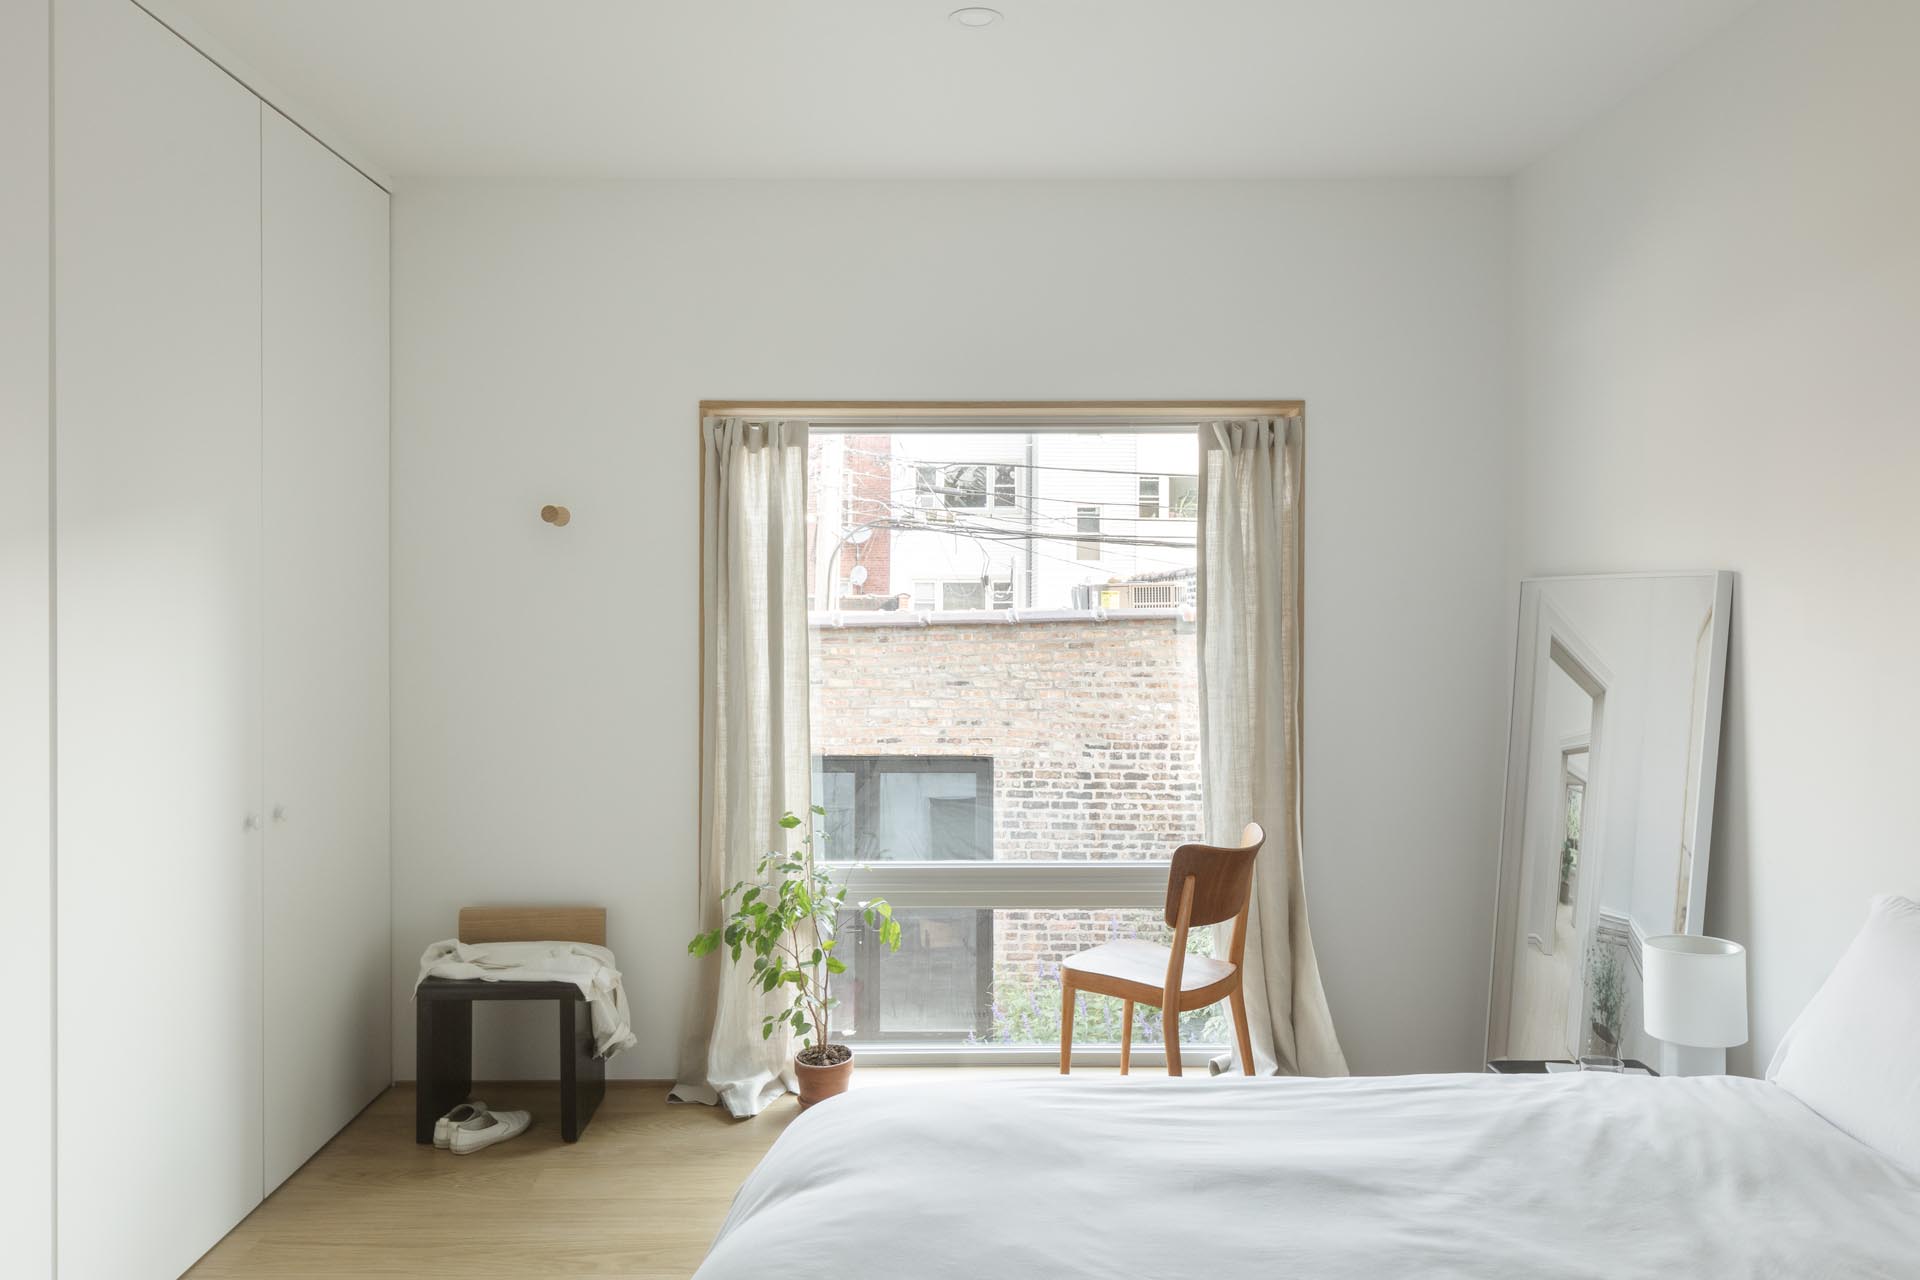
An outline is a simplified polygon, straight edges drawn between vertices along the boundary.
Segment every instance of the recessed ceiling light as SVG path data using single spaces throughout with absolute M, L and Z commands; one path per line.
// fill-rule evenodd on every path
M 998 11 L 991 8 L 974 6 L 960 8 L 951 12 L 949 16 L 952 21 L 961 26 L 973 28 L 980 28 L 988 26 L 1000 20 L 1003 15 Z

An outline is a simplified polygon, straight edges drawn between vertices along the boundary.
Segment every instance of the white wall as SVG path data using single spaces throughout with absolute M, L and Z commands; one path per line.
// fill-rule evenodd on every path
M 525 899 L 606 903 L 642 1043 L 612 1065 L 618 1076 L 669 1077 L 693 965 L 683 950 L 695 919 L 697 402 L 702 398 L 1305 398 L 1307 405 L 1306 825 L 1312 919 L 1332 1007 L 1357 1071 L 1470 1068 L 1481 1058 L 1512 612 L 1506 605 L 1510 404 L 1508 187 L 1498 180 L 1335 184 L 404 184 L 394 200 L 393 641 L 396 1075 L 414 1075 L 410 985 L 422 944 L 451 933 L 459 904 Z M 482 1078 L 550 1073 L 550 1014 L 483 1010 L 475 1068 Z M 537 519 L 548 501 L 572 507 L 566 530 Z
M 1705 928 L 1751 945 L 1752 1043 L 1730 1055 L 1735 1070 L 1758 1070 L 1839 953 L 1877 891 L 1920 892 L 1912 803 L 1913 725 L 1920 716 L 1913 636 L 1920 627 L 1920 508 L 1913 355 L 1920 347 L 1920 75 L 1920 6 L 1905 0 L 1800 0 L 1766 4 L 1519 179 L 1516 220 L 1523 386 L 1520 568 L 1532 572 L 1719 566 L 1739 571 Z
M 52 1042 L 49 451 L 50 437 L 49 294 L 49 4 L 21 2 L 0 6 L 0 203 L 0 941 L 8 982 L 9 1050 L 0 1054 L 0 1097 L 11 1100 L 7 1139 L 0 1160 L 0 1234 L 8 1273 L 25 1277 L 50 1274 L 52 1246 Z

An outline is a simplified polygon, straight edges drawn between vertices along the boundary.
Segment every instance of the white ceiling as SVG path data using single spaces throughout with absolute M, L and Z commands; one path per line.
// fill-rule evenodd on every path
M 975 31 L 946 20 L 960 0 L 142 0 L 295 114 L 343 135 L 349 149 L 393 175 L 788 177 L 1208 177 L 1502 174 L 1533 159 L 1744 9 L 1752 0 L 992 0 L 1005 20 Z

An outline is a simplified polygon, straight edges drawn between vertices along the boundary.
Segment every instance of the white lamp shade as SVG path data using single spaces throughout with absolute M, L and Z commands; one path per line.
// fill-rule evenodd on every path
M 1746 951 L 1740 944 L 1712 937 L 1670 934 L 1646 938 L 1643 948 L 1644 976 L 1644 1028 L 1649 1035 L 1671 1044 L 1720 1050 L 1745 1043 L 1748 1038 L 1746 987 Z

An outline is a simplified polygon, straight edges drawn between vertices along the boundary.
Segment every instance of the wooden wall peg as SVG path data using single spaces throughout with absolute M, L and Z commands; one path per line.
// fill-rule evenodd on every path
M 541 510 L 541 520 L 559 527 L 566 526 L 570 521 L 570 511 L 566 506 L 546 505 Z

